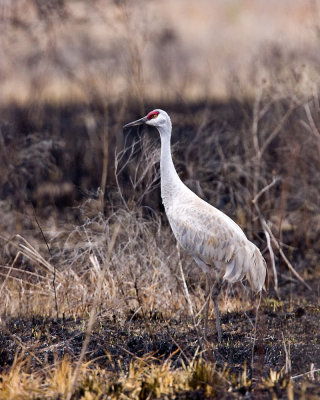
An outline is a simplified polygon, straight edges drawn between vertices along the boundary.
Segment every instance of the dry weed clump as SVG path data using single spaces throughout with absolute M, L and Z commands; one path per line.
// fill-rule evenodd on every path
M 100 301 L 102 313 L 126 315 L 131 310 L 149 313 L 158 311 L 170 314 L 179 309 L 181 313 L 185 308 L 185 302 L 179 281 L 173 270 L 174 264 L 178 262 L 177 256 L 172 250 L 172 237 L 168 230 L 161 226 L 160 218 L 149 220 L 142 217 L 139 211 L 121 209 L 114 213 L 107 219 L 101 214 L 87 222 L 68 234 L 58 257 L 58 263 L 65 273 L 73 274 L 78 285 L 75 287 L 69 282 L 68 296 L 68 303 L 73 298 L 75 303 L 73 307 L 79 304 L 79 293 L 85 309 L 91 302 L 92 291 L 96 287 L 100 272 L 91 266 L 88 261 L 90 255 L 95 255 L 100 266 L 104 265 L 107 247 L 115 224 L 121 224 L 117 240 L 107 268 Z
M 0 375 L 0 400 L 7 400 L 15 399 L 24 400 L 37 398 L 46 399 L 58 398 L 62 399 L 128 399 L 185 398 L 208 398 L 213 399 L 263 396 L 275 398 L 286 395 L 288 399 L 301 398 L 305 395 L 308 387 L 315 393 L 307 381 L 300 386 L 294 386 L 293 381 L 281 371 L 270 370 L 269 376 L 261 381 L 258 385 L 253 383 L 247 374 L 246 365 L 243 365 L 242 371 L 236 374 L 232 372 L 226 367 L 219 368 L 214 364 L 206 362 L 202 358 L 192 361 L 177 370 L 172 367 L 170 360 L 159 364 L 151 357 L 142 358 L 131 362 L 128 371 L 116 373 L 97 367 L 91 368 L 89 363 L 85 363 L 81 366 L 78 383 L 71 394 L 70 391 L 71 379 L 74 368 L 74 364 L 66 358 L 59 361 L 54 365 L 38 371 L 29 371 L 27 360 L 22 361 L 18 356 L 10 369 Z
M 102 267 L 106 261 L 107 250 L 115 223 L 120 225 L 119 235 L 107 266 L 99 303 L 99 311 L 104 315 L 113 315 L 124 316 L 131 312 L 149 313 L 158 312 L 177 316 L 186 313 L 186 303 L 176 267 L 179 261 L 173 238 L 167 227 L 163 227 L 159 216 L 152 219 L 145 219 L 139 211 L 120 209 L 107 218 L 100 213 L 77 227 L 70 227 L 70 231 L 46 231 L 44 222 L 42 227 L 50 246 L 51 258 L 44 243 L 35 248 L 21 236 L 13 237 L 6 246 L 11 247 L 10 252 L 17 251 L 13 261 L 1 267 L 1 274 L 4 279 L 1 286 L 1 313 L 6 315 L 29 314 L 51 315 L 55 308 L 55 292 L 53 284 L 53 276 L 55 275 L 56 296 L 60 315 L 83 316 L 90 309 Z M 199 305 L 203 297 L 194 292 L 194 302 Z M 90 261 L 90 256 L 95 256 L 98 262 L 93 265 Z
M 232 386 L 227 369 L 221 372 L 202 361 L 191 364 L 180 370 L 173 370 L 169 361 L 157 366 L 149 358 L 131 362 L 128 373 L 115 374 L 98 368 L 91 369 L 87 363 L 82 365 L 78 383 L 71 399 L 102 399 L 106 398 L 113 399 L 123 398 L 136 399 L 159 398 L 163 396 L 172 396 L 184 392 L 200 391 L 203 396 L 211 396 Z M 23 400 L 38 397 L 44 399 L 58 398 L 66 399 L 69 394 L 71 378 L 74 366 L 70 361 L 64 359 L 46 371 L 32 372 L 27 372 L 26 362 L 16 361 L 8 372 L 1 374 L 0 389 L 0 399 L 6 400 L 17 399 Z

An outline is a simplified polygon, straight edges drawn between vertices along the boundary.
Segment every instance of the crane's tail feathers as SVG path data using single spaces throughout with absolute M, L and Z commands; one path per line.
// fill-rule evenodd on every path
M 246 276 L 250 284 L 252 289 L 257 292 L 261 291 L 263 288 L 265 284 L 266 276 L 266 262 L 258 248 L 254 246 L 255 248 L 252 257 L 252 261 L 250 264 L 250 268 L 249 268 Z
M 230 283 L 234 283 L 243 279 L 245 271 L 243 271 L 243 268 L 239 268 L 239 262 L 238 264 L 237 259 L 234 258 L 227 266 L 226 271 L 224 275 L 223 279 L 226 280 Z
M 249 242 L 247 245 L 239 249 L 232 259 L 227 265 L 225 273 L 223 279 L 231 283 L 236 283 L 234 282 L 240 281 L 246 277 L 249 282 L 252 289 L 257 292 L 261 290 L 264 286 L 266 275 L 266 264 L 264 259 L 259 250 L 253 243 Z

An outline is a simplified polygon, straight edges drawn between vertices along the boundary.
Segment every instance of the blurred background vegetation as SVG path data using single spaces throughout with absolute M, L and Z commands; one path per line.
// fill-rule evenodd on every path
M 181 177 L 193 191 L 235 219 L 264 252 L 270 266 L 270 258 L 258 213 L 252 203 L 253 198 L 277 176 L 280 180 L 258 200 L 260 211 L 288 259 L 306 280 L 319 274 L 320 222 L 320 107 L 319 101 L 320 63 L 320 4 L 319 0 L 247 1 L 174 0 L 150 1 L 11 0 L 0 4 L 0 50 L 0 224 L 2 243 L 0 272 L 4 280 L 1 312 L 36 311 L 42 300 L 35 301 L 29 285 L 52 284 L 51 272 L 40 270 L 24 255 L 13 263 L 18 251 L 18 233 L 65 275 L 65 280 L 76 279 L 58 292 L 61 309 L 69 313 L 79 309 L 86 310 L 91 298 L 83 294 L 80 307 L 75 305 L 82 289 L 94 288 L 96 280 L 81 274 L 91 269 L 88 255 L 94 253 L 103 261 L 113 224 L 119 220 L 122 226 L 113 261 L 105 307 L 118 307 L 121 298 L 123 307 L 132 308 L 132 288 L 141 287 L 148 308 L 171 306 L 162 303 L 161 290 L 177 292 L 178 283 L 172 278 L 177 264 L 175 243 L 167 226 L 160 200 L 158 162 L 159 139 L 156 131 L 123 132 L 122 125 L 140 117 L 155 107 L 169 111 L 174 125 L 173 140 L 174 161 Z M 278 274 L 282 285 L 294 281 L 273 243 Z M 185 259 L 188 282 L 194 285 L 195 300 L 199 295 L 199 275 L 194 273 L 191 260 Z M 181 290 L 181 297 L 172 305 L 172 309 L 188 310 Z M 22 289 L 30 292 L 30 301 L 15 301 Z M 53 303 L 53 295 L 46 304 L 48 314 Z M 48 254 L 40 226 L 50 247 Z

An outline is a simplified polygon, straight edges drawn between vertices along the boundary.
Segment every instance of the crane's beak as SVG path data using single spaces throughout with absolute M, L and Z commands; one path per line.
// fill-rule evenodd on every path
M 144 124 L 147 120 L 147 117 L 144 117 L 140 119 L 127 124 L 123 126 L 123 128 L 127 128 L 129 127 L 136 126 Z

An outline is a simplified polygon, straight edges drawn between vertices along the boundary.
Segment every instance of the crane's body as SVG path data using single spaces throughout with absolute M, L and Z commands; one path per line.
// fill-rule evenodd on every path
M 207 276 L 208 288 L 214 301 L 219 342 L 221 339 L 221 330 L 217 298 L 223 281 L 234 283 L 246 278 L 254 291 L 260 291 L 264 285 L 266 273 L 266 263 L 259 250 L 252 242 L 248 240 L 241 228 L 231 219 L 231 218 L 200 198 L 187 187 L 181 180 L 176 171 L 172 160 L 170 144 L 172 126 L 170 118 L 163 110 L 158 109 L 149 113 L 146 117 L 128 124 L 124 127 L 146 124 L 157 127 L 161 138 L 161 156 L 160 161 L 161 183 L 161 196 L 170 225 L 174 234 L 180 245 L 192 255 L 198 265 Z M 206 314 L 206 326 L 205 333 L 207 330 L 207 311 Z

